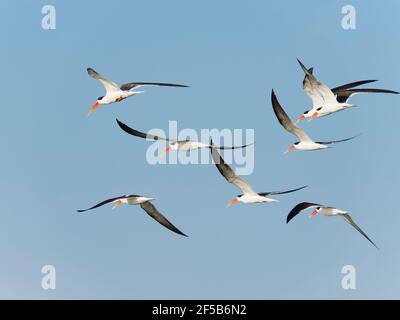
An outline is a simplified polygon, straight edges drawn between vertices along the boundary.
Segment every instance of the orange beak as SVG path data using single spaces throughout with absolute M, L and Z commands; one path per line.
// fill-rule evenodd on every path
M 296 149 L 295 148 L 293 145 L 289 147 L 284 153 L 285 154 Z
M 309 121 L 311 121 L 318 116 L 318 112 L 314 112 L 314 114 L 310 117 Z
M 122 204 L 122 202 L 123 201 L 119 200 L 117 201 L 116 201 L 112 209 L 114 209 L 118 207 L 118 206 Z
M 171 146 L 169 146 L 165 149 L 164 153 L 166 154 L 170 152 L 172 150 Z
M 305 115 L 304 114 L 299 117 L 298 118 L 296 121 L 296 123 L 298 123 L 304 120 L 305 119 Z
M 229 207 L 234 204 L 238 202 L 238 200 L 239 199 L 235 198 L 227 204 L 227 207 Z
M 95 102 L 89 111 L 88 115 L 90 115 L 93 111 L 99 107 L 100 104 L 97 100 L 96 103 Z
M 310 218 L 316 215 L 317 213 L 318 215 L 318 210 L 314 210 L 309 216 L 309 218 Z

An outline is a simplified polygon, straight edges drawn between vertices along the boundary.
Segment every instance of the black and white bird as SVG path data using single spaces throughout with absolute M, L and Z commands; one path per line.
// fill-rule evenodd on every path
M 241 194 L 236 197 L 228 203 L 228 207 L 238 202 L 247 203 L 277 202 L 280 202 L 277 200 L 266 197 L 269 195 L 273 195 L 284 194 L 294 192 L 302 189 L 308 187 L 306 186 L 286 191 L 264 192 L 255 192 L 249 183 L 235 173 L 228 164 L 226 164 L 224 160 L 218 152 L 217 149 L 212 147 L 211 152 L 213 160 L 217 168 L 221 174 L 227 181 L 235 186 L 240 189 L 243 194 Z M 213 145 L 212 140 L 211 140 L 210 144 Z
M 117 207 L 122 204 L 134 205 L 138 205 L 151 217 L 168 229 L 180 235 L 188 236 L 182 232 L 177 228 L 166 218 L 161 214 L 151 202 L 155 198 L 150 198 L 138 195 L 131 194 L 133 195 L 125 195 L 105 200 L 87 209 L 81 210 L 76 210 L 79 212 L 83 212 L 94 209 L 100 207 L 109 203 L 114 203 L 113 210 Z
M 303 150 L 308 151 L 324 149 L 328 148 L 329 145 L 346 141 L 348 141 L 356 137 L 356 136 L 340 140 L 323 142 L 316 142 L 311 139 L 304 131 L 297 127 L 295 123 L 293 123 L 280 104 L 275 94 L 274 90 L 272 90 L 271 97 L 272 106 L 275 114 L 278 120 L 283 127 L 289 132 L 297 137 L 300 141 L 296 142 L 287 149 L 285 153 L 289 152 L 293 150 Z
M 305 74 L 303 82 L 303 90 L 310 98 L 313 104 L 311 109 L 306 111 L 300 116 L 297 119 L 295 123 L 297 123 L 307 118 L 311 121 L 315 118 L 319 118 L 325 116 L 356 106 L 347 102 L 351 97 L 357 94 L 366 93 L 382 93 L 399 94 L 399 92 L 391 90 L 374 88 L 354 88 L 367 83 L 375 82 L 378 80 L 363 80 L 350 83 L 331 89 L 325 84 L 317 80 L 313 74 L 313 68 L 307 69 L 301 61 L 297 59 Z
M 104 87 L 106 91 L 105 95 L 98 98 L 89 111 L 89 115 L 90 114 L 101 105 L 109 104 L 113 103 L 118 102 L 136 94 L 142 93 L 145 91 L 134 91 L 133 89 L 145 86 L 155 86 L 178 87 L 190 87 L 186 85 L 168 83 L 146 82 L 132 82 L 119 85 L 101 75 L 91 68 L 87 68 L 88 75 L 101 82 Z
M 141 132 L 130 127 L 120 121 L 117 118 L 116 120 L 119 126 L 122 130 L 131 135 L 142 138 L 152 140 L 160 140 L 169 141 L 170 145 L 165 149 L 165 153 L 168 153 L 174 150 L 179 151 L 186 151 L 186 152 L 198 149 L 205 148 L 209 148 L 212 146 L 208 143 L 205 143 L 197 141 L 189 140 L 179 140 L 168 138 L 166 138 L 154 135 Z M 235 149 L 244 148 L 248 146 L 253 145 L 253 143 L 239 146 L 233 146 L 229 147 L 225 146 L 214 146 L 214 148 L 221 149 Z
M 376 245 L 363 231 L 353 220 L 349 213 L 349 212 L 338 209 L 333 207 L 325 206 L 320 204 L 307 202 L 302 202 L 295 206 L 290 212 L 287 217 L 287 224 L 297 215 L 301 212 L 310 208 L 315 208 L 308 217 L 311 217 L 320 214 L 326 216 L 336 216 L 344 218 L 345 220 L 361 234 L 371 243 L 377 248 L 379 248 Z

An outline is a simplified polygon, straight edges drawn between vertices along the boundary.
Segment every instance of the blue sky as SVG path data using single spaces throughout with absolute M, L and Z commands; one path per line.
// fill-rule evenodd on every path
M 59 1 L 1 1 L 0 8 L 2 112 L 1 123 L 0 191 L 2 198 L 0 233 L 0 298 L 190 299 L 196 298 L 243 299 L 316 299 L 400 298 L 399 212 L 397 195 L 399 179 L 399 134 L 400 100 L 395 95 L 358 95 L 351 100 L 361 107 L 301 126 L 311 135 L 323 141 L 363 133 L 358 139 L 321 152 L 294 152 L 283 157 L 282 153 L 295 139 L 278 124 L 270 105 L 270 92 L 273 87 L 290 117 L 297 117 L 311 104 L 301 85 L 303 74 L 296 61 L 297 56 L 308 66 L 314 66 L 317 77 L 331 86 L 364 79 L 380 79 L 374 86 L 399 90 L 399 1 L 382 2 L 350 1 L 357 11 L 357 30 L 345 31 L 341 26 L 341 9 L 348 1 L 217 1 L 115 1 L 111 3 Z M 145 156 L 149 143 L 126 135 L 116 126 L 115 117 L 138 129 L 168 128 L 168 120 L 178 120 L 178 128 L 255 129 L 255 171 L 247 179 L 257 190 L 266 191 L 309 185 L 308 189 L 279 197 L 280 203 L 224 207 L 239 192 L 221 177 L 214 165 L 148 165 Z M 191 84 L 189 89 L 151 88 L 141 95 L 98 110 L 89 118 L 85 115 L 97 97 L 103 95 L 103 88 L 85 73 L 89 65 L 117 82 L 153 81 Z M 138 206 L 125 206 L 113 211 L 106 206 L 85 215 L 75 212 L 106 198 L 126 193 L 136 193 L 156 197 L 156 207 L 190 237 L 179 237 L 153 222 Z M 299 216 L 287 226 L 285 220 L 290 209 L 300 201 L 315 201 L 350 211 L 358 225 L 381 247 L 379 252 L 342 220 L 335 218 Z M 41 28 L 41 7 L 47 4 L 55 5 L 57 15 L 57 30 L 46 31 Z M 57 290 L 41 289 L 41 268 L 49 263 L 57 269 Z M 343 290 L 341 268 L 349 263 L 357 269 L 357 290 Z

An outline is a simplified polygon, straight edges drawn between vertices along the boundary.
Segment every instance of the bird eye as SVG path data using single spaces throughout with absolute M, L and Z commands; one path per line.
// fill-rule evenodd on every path
M 320 210 L 321 208 L 322 207 L 317 207 L 316 210 Z
M 294 145 L 298 145 L 300 142 L 295 142 Z
M 310 110 L 306 110 L 303 114 L 307 114 L 309 111 Z
M 317 110 L 318 111 L 319 111 L 323 108 L 321 107 L 319 107 Z
M 97 100 L 101 100 L 104 96 L 102 96 L 97 99 Z

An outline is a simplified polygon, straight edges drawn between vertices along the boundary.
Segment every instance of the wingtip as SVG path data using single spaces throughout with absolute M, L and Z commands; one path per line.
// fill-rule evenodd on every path
M 298 62 L 303 70 L 305 74 L 310 75 L 311 73 L 309 71 L 301 61 L 297 58 L 296 58 Z
M 273 103 L 276 99 L 277 101 L 276 95 L 274 89 L 272 89 L 271 92 L 271 100 Z

